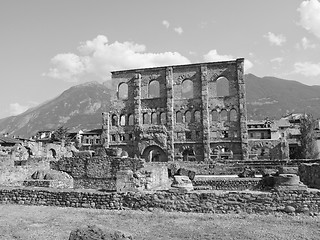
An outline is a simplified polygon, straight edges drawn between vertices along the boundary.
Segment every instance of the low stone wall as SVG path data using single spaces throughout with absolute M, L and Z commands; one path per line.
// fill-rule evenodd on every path
M 197 177 L 193 180 L 193 184 L 196 189 L 198 185 L 199 186 L 206 186 L 209 188 L 207 189 L 220 190 L 261 190 L 262 188 L 262 183 L 260 178 L 223 178 L 203 177 L 195 176 Z
M 251 192 L 245 191 L 241 192 L 203 191 L 197 191 L 186 193 L 175 191 L 144 192 L 110 193 L 94 191 L 60 190 L 51 189 L 13 188 L 0 188 L 0 203 L 55 206 L 107 209 L 136 209 L 145 210 L 162 209 L 166 211 L 200 212 L 209 213 L 238 213 L 242 212 L 253 213 L 270 213 L 284 210 L 288 206 L 292 206 L 296 212 L 319 212 L 320 200 L 320 191 L 294 191 L 272 192 Z
M 23 182 L 23 186 L 30 187 L 39 187 L 52 188 L 63 189 L 70 188 L 70 189 L 74 187 L 73 184 L 73 179 L 64 179 L 62 180 L 27 180 Z
M 227 160 L 225 162 L 221 161 L 222 162 L 206 163 L 202 162 L 198 163 L 192 162 L 178 162 L 179 166 L 194 171 L 198 175 L 237 175 L 242 172 L 245 167 L 249 166 L 258 171 L 264 169 L 278 169 L 281 165 L 285 163 L 285 161 L 262 160 L 256 161 L 253 160 L 251 161 L 238 160 L 240 161 L 232 160 L 233 161 Z

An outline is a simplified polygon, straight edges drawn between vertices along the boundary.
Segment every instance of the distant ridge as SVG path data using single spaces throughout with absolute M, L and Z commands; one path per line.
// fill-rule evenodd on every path
M 0 133 L 8 133 L 18 136 L 29 137 L 35 134 L 38 130 L 47 129 L 55 129 L 59 126 L 65 126 L 72 130 L 100 128 L 101 124 L 101 116 L 102 112 L 107 111 L 110 101 L 110 90 L 104 85 L 97 82 L 88 82 L 69 88 L 57 97 L 38 106 L 28 110 L 20 115 L 8 117 L 0 120 Z
M 97 82 L 89 82 L 69 88 L 57 97 L 51 100 L 45 102 L 19 115 L 0 119 L 0 133 L 7 133 L 27 137 L 34 135 L 38 130 L 47 129 L 54 129 L 62 125 L 67 127 L 72 130 L 101 128 L 101 112 L 109 111 L 110 99 L 109 81 L 102 84 Z M 316 118 L 320 118 L 320 86 L 308 86 L 296 81 L 286 80 L 273 77 L 265 77 L 261 78 L 251 74 L 245 75 L 246 85 L 246 94 L 248 114 L 248 119 L 257 120 L 268 118 L 273 119 L 278 119 L 292 112 L 301 113 L 305 112 L 313 114 Z

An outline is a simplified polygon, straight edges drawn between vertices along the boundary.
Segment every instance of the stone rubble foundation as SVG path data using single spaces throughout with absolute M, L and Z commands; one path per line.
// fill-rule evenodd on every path
M 239 213 L 243 212 L 250 213 L 270 213 L 284 211 L 287 206 L 292 206 L 296 212 L 302 212 L 319 213 L 320 199 L 320 191 L 315 190 L 293 191 L 253 192 L 255 191 L 195 191 L 191 192 L 167 191 L 143 192 L 128 192 L 124 193 L 92 191 L 88 190 L 70 190 L 65 189 L 61 190 L 42 188 L 0 188 L 0 203 L 7 204 L 40 205 L 48 206 L 69 207 L 91 208 L 113 210 L 123 210 L 127 209 L 152 211 L 156 209 L 161 209 L 167 211 L 198 212 L 205 213 Z

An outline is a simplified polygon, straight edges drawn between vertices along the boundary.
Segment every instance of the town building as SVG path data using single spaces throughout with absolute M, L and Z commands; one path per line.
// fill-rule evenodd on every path
M 81 150 L 93 150 L 97 148 L 102 146 L 101 141 L 102 129 L 100 128 L 101 129 L 96 129 L 85 131 L 83 131 L 79 132 L 80 138 L 80 142 L 79 146 Z

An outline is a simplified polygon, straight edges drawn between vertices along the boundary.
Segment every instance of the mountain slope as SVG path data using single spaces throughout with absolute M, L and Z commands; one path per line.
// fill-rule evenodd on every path
M 266 117 L 272 118 L 279 118 L 282 116 L 292 112 L 304 112 L 313 114 L 315 117 L 320 118 L 320 86 L 308 86 L 296 81 L 292 81 L 280 79 L 273 77 L 266 77 L 260 78 L 252 74 L 248 74 L 246 77 L 246 95 L 248 115 L 248 119 L 262 119 Z
M 72 130 L 81 129 L 89 129 L 96 128 L 101 126 L 101 113 L 108 110 L 108 104 L 110 101 L 110 90 L 102 84 L 95 81 L 75 86 L 65 91 L 59 96 L 54 99 L 29 110 L 19 115 L 6 118 L 0 120 L 0 133 L 8 133 L 21 136 L 30 136 L 34 134 L 39 130 L 48 129 L 54 129 L 61 125 L 68 127 Z
M 70 88 L 57 97 L 25 112 L 17 116 L 0 119 L 0 133 L 6 133 L 28 137 L 34 134 L 39 130 L 50 129 L 55 129 L 59 126 L 63 126 L 68 127 L 72 130 L 83 129 L 92 129 L 101 127 L 101 113 L 109 111 L 110 99 L 110 91 L 108 86 L 109 82 L 102 84 L 95 82 L 91 82 L 75 86 Z M 314 117 L 320 118 L 320 86 L 308 86 L 295 81 L 284 80 L 272 77 L 266 77 L 260 78 L 251 74 L 245 75 L 246 83 L 246 94 L 248 114 L 248 119 L 263 119 L 267 117 L 271 119 L 277 119 L 291 112 L 303 113 L 301 112 L 312 113 Z

